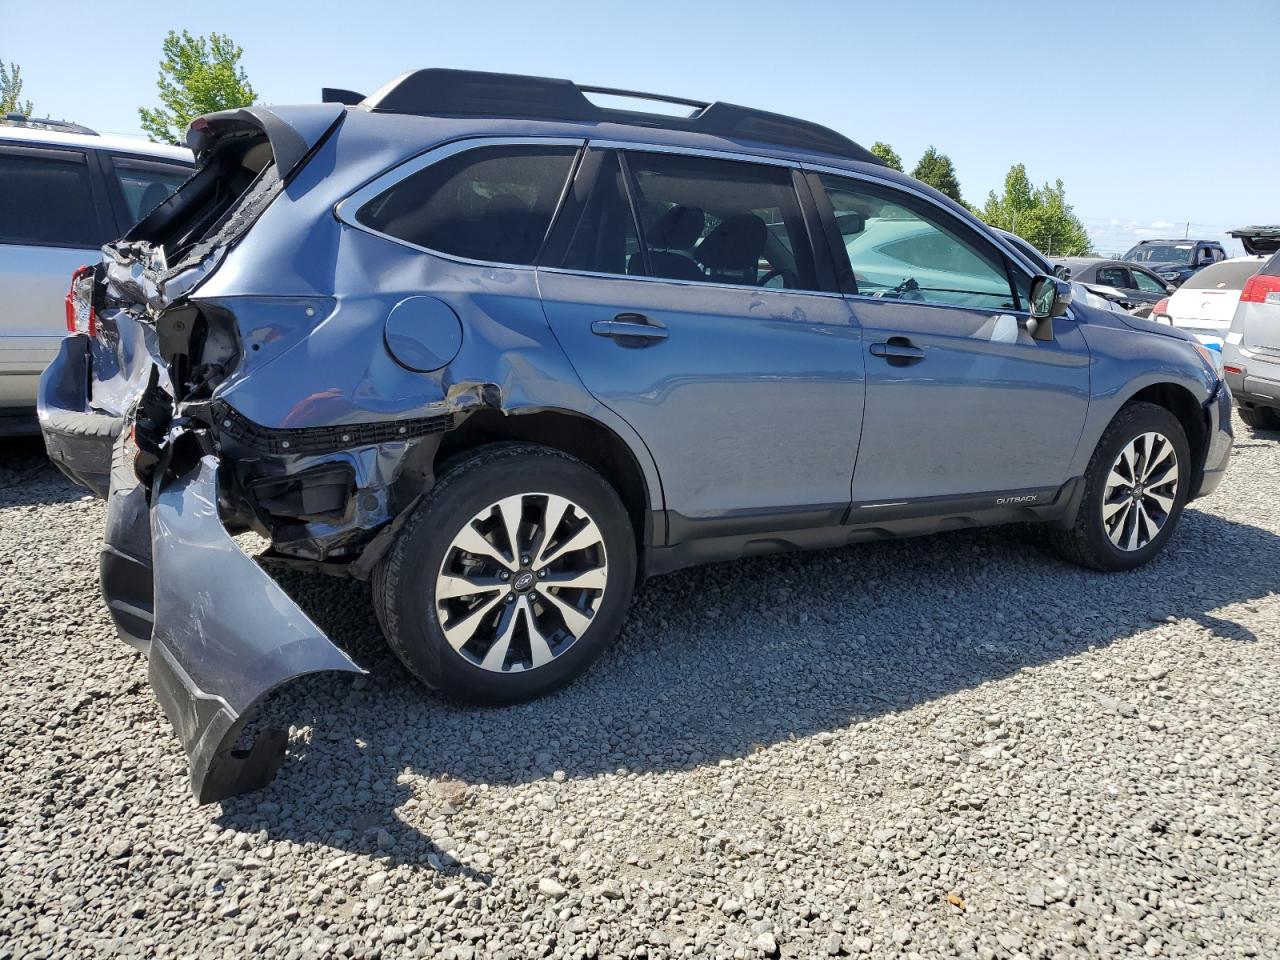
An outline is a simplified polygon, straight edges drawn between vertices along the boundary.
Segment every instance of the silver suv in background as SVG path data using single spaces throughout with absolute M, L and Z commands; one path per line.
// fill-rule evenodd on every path
M 1255 429 L 1280 430 L 1280 227 L 1261 228 L 1271 234 L 1246 241 L 1246 249 L 1252 251 L 1277 251 L 1245 282 L 1222 348 L 1225 379 L 1237 402 L 1241 420 Z
M 192 172 L 193 160 L 190 150 L 122 137 L 101 136 L 75 124 L 41 120 L 22 125 L 0 125 L 0 435 L 38 432 L 35 407 L 38 376 L 57 352 L 67 327 L 65 304 L 68 277 L 79 266 L 99 260 L 99 246 L 127 232 L 131 226 L 162 203 Z

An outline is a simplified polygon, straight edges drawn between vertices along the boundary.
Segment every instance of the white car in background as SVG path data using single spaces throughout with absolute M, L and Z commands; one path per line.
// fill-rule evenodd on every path
M 1190 277 L 1169 297 L 1158 302 L 1152 309 L 1151 320 L 1169 323 L 1194 335 L 1220 359 L 1221 351 L 1245 285 L 1267 260 L 1268 256 L 1246 256 L 1226 260 L 1204 268 Z
M 38 377 L 57 352 L 67 328 L 65 301 L 73 272 L 82 265 L 99 262 L 101 245 L 119 237 L 158 206 L 193 172 L 191 150 L 130 138 L 97 135 L 94 131 L 67 122 L 9 117 L 0 126 L 0 435 L 39 432 L 35 412 Z

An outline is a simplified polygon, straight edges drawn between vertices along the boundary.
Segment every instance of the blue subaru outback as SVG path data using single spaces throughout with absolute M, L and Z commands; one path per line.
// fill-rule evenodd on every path
M 425 685 L 469 702 L 514 702 L 544 694 L 580 675 L 618 632 L 638 581 L 696 563 L 1013 521 L 1040 521 L 1065 557 L 1100 570 L 1126 570 L 1152 559 L 1173 535 L 1185 502 L 1215 489 L 1230 457 L 1230 398 L 1203 348 L 1176 329 L 1089 306 L 960 206 L 916 180 L 890 170 L 846 137 L 812 123 L 737 106 L 661 97 L 667 113 L 600 106 L 600 94 L 643 96 L 539 78 L 432 69 L 402 75 L 369 97 L 328 90 L 323 104 L 231 110 L 197 119 L 188 137 L 199 163 L 192 179 L 74 279 L 67 300 L 69 334 L 42 381 L 39 411 L 50 454 L 63 470 L 109 500 L 100 581 L 120 635 L 148 654 L 150 679 L 188 754 L 196 797 L 211 801 L 268 783 L 284 755 L 284 734 L 271 730 L 237 750 L 246 715 L 275 687 L 309 672 L 360 670 L 231 538 L 253 529 L 277 561 L 367 580 L 389 646 Z

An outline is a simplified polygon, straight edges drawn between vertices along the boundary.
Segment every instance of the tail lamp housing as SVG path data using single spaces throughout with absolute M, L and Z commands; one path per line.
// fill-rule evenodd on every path
M 96 336 L 97 328 L 95 310 L 93 304 L 93 287 L 95 280 L 93 267 L 85 265 L 78 268 L 73 272 L 68 292 L 65 299 L 66 323 L 68 332 L 72 334 L 81 333 L 91 337 Z

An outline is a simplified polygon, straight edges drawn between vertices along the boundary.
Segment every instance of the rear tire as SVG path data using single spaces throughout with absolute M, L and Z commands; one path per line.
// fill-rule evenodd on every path
M 590 467 L 562 451 L 533 444 L 500 443 L 478 449 L 449 464 L 414 511 L 373 577 L 374 606 L 390 647 L 420 682 L 455 699 L 478 704 L 516 703 L 542 696 L 566 685 L 586 670 L 620 630 L 635 582 L 635 537 L 625 509 L 614 489 Z
M 1236 409 L 1243 423 L 1254 429 L 1271 430 L 1280 430 L 1280 412 L 1268 407 L 1246 407 L 1242 406 Z
M 1188 495 L 1192 469 L 1189 446 L 1182 425 L 1170 411 L 1153 403 L 1133 402 L 1124 407 L 1107 427 L 1095 450 L 1084 478 L 1085 488 L 1071 528 L 1049 530 L 1051 543 L 1064 558 L 1086 567 L 1104 571 L 1129 570 L 1146 563 L 1159 553 L 1175 531 Z

